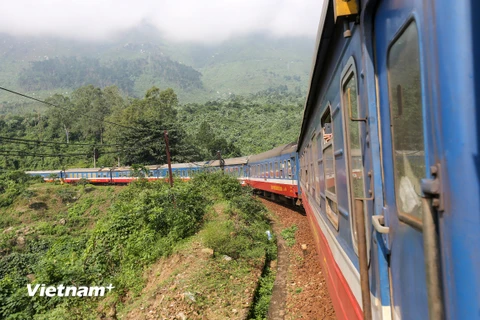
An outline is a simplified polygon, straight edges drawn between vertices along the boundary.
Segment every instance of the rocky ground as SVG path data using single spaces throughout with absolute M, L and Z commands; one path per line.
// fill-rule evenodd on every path
M 335 314 L 326 283 L 323 270 L 320 265 L 307 217 L 301 213 L 267 200 L 261 199 L 275 217 L 274 230 L 279 239 L 278 271 L 269 311 L 269 319 L 311 319 L 335 319 Z M 293 226 L 297 226 L 294 244 L 290 247 L 280 235 L 282 230 Z M 286 278 L 282 277 L 282 273 L 286 273 Z

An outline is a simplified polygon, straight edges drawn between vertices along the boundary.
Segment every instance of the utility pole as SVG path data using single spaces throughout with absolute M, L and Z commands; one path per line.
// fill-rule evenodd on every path
M 164 137 L 166 146 L 167 160 L 168 167 L 169 173 L 169 182 L 171 187 L 173 187 L 173 178 L 171 164 L 170 154 L 169 145 L 168 134 L 167 130 L 164 130 Z
M 96 167 L 96 165 L 97 151 L 95 147 L 93 149 L 93 163 L 95 169 Z
M 224 169 L 225 165 L 225 160 L 222 158 L 221 153 L 220 151 L 217 151 L 217 159 L 218 157 L 220 167 L 222 171 L 223 174 L 225 169 L 225 167 Z

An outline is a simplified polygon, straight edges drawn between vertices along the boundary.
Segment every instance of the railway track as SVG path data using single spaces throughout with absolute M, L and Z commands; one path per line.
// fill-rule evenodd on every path
M 324 273 L 320 265 L 313 238 L 307 218 L 303 210 L 297 207 L 280 204 L 262 197 L 261 200 L 274 216 L 273 229 L 278 239 L 277 277 L 275 281 L 269 312 L 269 319 L 335 319 L 335 313 L 325 280 Z M 294 225 L 298 228 L 295 234 L 295 244 L 289 247 L 280 235 L 282 230 Z

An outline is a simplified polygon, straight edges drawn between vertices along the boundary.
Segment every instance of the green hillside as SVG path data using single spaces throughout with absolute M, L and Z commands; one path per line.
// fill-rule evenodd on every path
M 199 103 L 240 94 L 245 95 L 285 85 L 291 91 L 300 91 L 305 92 L 309 74 L 314 40 L 306 38 L 275 38 L 257 34 L 236 38 L 217 44 L 176 43 L 164 40 L 156 30 L 151 27 L 144 25 L 118 35 L 110 40 L 101 42 L 89 42 L 47 37 L 14 37 L 0 33 L 0 82 L 2 86 L 44 98 L 57 93 L 69 95 L 76 88 L 90 84 L 102 88 L 107 86 L 116 85 L 127 95 L 141 97 L 149 87 L 156 86 L 162 89 L 173 88 L 177 94 L 181 103 Z M 42 106 L 36 105 L 6 93 L 0 91 L 0 113 L 21 113 L 25 111 L 42 110 Z

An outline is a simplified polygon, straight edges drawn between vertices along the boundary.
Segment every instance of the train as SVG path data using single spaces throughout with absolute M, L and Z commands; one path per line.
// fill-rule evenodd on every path
M 174 175 L 187 179 L 200 170 L 215 171 L 223 167 L 226 173 L 236 176 L 241 182 L 269 196 L 290 199 L 305 209 L 338 319 L 432 319 L 480 319 L 480 116 L 480 39 L 473 23 L 480 14 L 480 2 L 475 0 L 325 0 L 323 2 L 300 134 L 297 141 L 260 154 L 220 161 L 173 165 Z M 103 169 L 30 172 L 48 179 L 61 178 L 68 182 L 83 178 L 96 182 L 124 183 L 133 180 L 129 168 L 101 168 Z M 148 179 L 160 179 L 167 176 L 166 165 L 150 167 Z
M 177 179 L 188 180 L 200 172 L 213 172 L 222 171 L 226 174 L 237 178 L 242 184 L 251 186 L 254 190 L 261 191 L 266 195 L 274 200 L 278 200 L 277 196 L 283 196 L 282 200 L 290 199 L 294 202 L 301 198 L 299 194 L 298 173 L 298 159 L 296 151 L 297 143 L 282 145 L 272 150 L 256 155 L 208 161 L 171 164 L 172 175 Z M 113 167 L 85 168 L 58 170 L 25 171 L 27 175 L 40 176 L 47 182 L 54 182 L 58 181 L 69 184 L 75 184 L 83 181 L 92 184 L 126 184 L 139 179 L 146 179 L 150 181 L 161 180 L 169 180 L 169 171 L 167 163 L 162 165 L 149 165 L 135 169 L 131 167 Z

